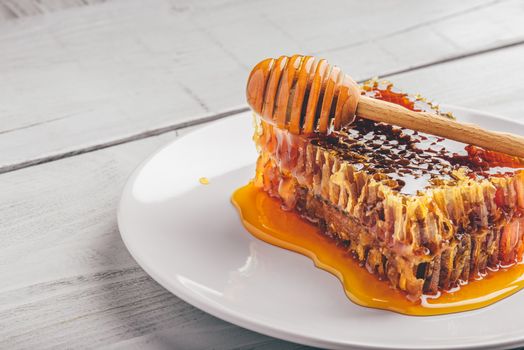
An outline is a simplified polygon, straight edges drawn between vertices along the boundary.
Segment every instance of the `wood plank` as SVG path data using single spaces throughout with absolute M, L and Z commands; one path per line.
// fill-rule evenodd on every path
M 522 41 L 524 37 L 523 9 L 519 0 L 445 1 L 420 4 L 415 0 L 406 1 L 396 0 L 377 4 L 372 2 L 331 0 L 319 4 L 312 0 L 301 2 L 302 6 L 275 0 L 260 0 L 252 2 L 210 0 L 196 3 L 179 0 L 125 1 L 114 0 L 94 6 L 75 7 L 43 15 L 21 18 L 0 24 L 0 147 L 0 172 L 92 149 L 102 145 L 110 145 L 164 128 L 174 129 L 244 104 L 244 86 L 249 67 L 264 57 L 298 52 L 319 54 L 342 66 L 357 79 L 414 67 L 434 61 Z
M 116 220 L 116 206 L 125 180 L 131 171 L 147 154 L 175 137 L 175 133 L 169 133 L 159 137 L 152 137 L 145 140 L 1 175 L 0 188 L 2 195 L 0 206 L 4 217 L 0 231 L 0 273 L 2 280 L 0 287 L 0 348 L 10 349 L 29 348 L 98 348 L 105 346 L 127 348 L 229 349 L 234 347 L 256 349 L 296 349 L 298 345 L 274 339 L 237 327 L 206 314 L 182 301 L 158 285 L 136 264 L 125 248 L 118 232 Z

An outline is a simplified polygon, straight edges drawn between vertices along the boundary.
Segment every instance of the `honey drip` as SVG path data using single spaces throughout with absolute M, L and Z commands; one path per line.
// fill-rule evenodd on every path
M 453 291 L 443 292 L 437 297 L 423 296 L 419 302 L 410 302 L 403 293 L 390 287 L 386 281 L 382 281 L 361 267 L 348 251 L 323 234 L 317 227 L 304 219 L 294 212 L 282 210 L 280 201 L 270 196 L 251 183 L 239 189 L 233 194 L 232 201 L 238 210 L 243 224 L 249 232 L 259 239 L 276 246 L 296 252 L 311 258 L 316 266 L 333 274 L 341 281 L 346 295 L 356 304 L 367 307 L 388 310 L 408 315 L 425 316 L 446 314 L 478 309 L 492 304 L 515 293 L 524 287 L 524 264 L 519 264 L 506 268 L 500 268 L 495 272 L 490 271 L 480 280 L 458 287 Z

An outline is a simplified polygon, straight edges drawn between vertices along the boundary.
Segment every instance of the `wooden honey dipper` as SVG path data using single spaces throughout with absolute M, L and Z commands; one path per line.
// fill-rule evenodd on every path
M 355 116 L 379 122 L 383 122 L 442 137 L 519 157 L 524 158 L 524 137 L 512 134 L 486 130 L 472 124 L 462 123 L 433 113 L 413 111 L 393 103 L 361 95 L 359 86 L 352 78 L 344 73 L 337 67 L 328 64 L 326 60 L 308 56 L 295 55 L 291 57 L 283 56 L 277 59 L 269 58 L 262 61 L 254 67 L 248 79 L 246 91 L 248 103 L 253 110 L 265 120 L 294 134 L 328 133 L 331 129 L 338 130 L 354 121 Z

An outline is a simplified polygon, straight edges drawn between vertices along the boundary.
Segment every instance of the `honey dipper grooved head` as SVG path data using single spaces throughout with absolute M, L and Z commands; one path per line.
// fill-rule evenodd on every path
M 248 103 L 253 110 L 265 120 L 283 129 L 287 129 L 294 134 L 310 134 L 314 132 L 327 133 L 331 128 L 338 130 L 344 126 L 350 124 L 354 119 L 360 93 L 360 89 L 350 76 L 343 73 L 338 67 L 329 65 L 326 60 L 309 56 L 295 55 L 291 57 L 282 56 L 277 59 L 269 58 L 259 62 L 252 70 L 247 81 L 246 94 Z

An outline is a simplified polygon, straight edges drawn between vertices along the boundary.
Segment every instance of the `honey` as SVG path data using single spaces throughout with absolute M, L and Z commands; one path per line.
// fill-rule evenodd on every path
M 489 270 L 482 279 L 466 284 L 461 285 L 453 290 L 434 296 L 423 295 L 418 302 L 409 301 L 404 293 L 391 287 L 386 281 L 382 281 L 370 273 L 355 260 L 347 249 L 336 244 L 334 240 L 322 234 L 319 228 L 301 217 L 295 212 L 282 210 L 280 201 L 270 196 L 251 183 L 239 189 L 233 194 L 232 201 L 238 210 L 243 224 L 249 232 L 259 239 L 276 246 L 305 255 L 313 260 L 316 266 L 335 275 L 341 282 L 348 298 L 356 304 L 367 307 L 388 310 L 408 315 L 423 316 L 446 314 L 478 309 L 492 304 L 515 293 L 524 287 L 524 264 L 515 264 L 510 267 L 501 267 L 495 272 Z

